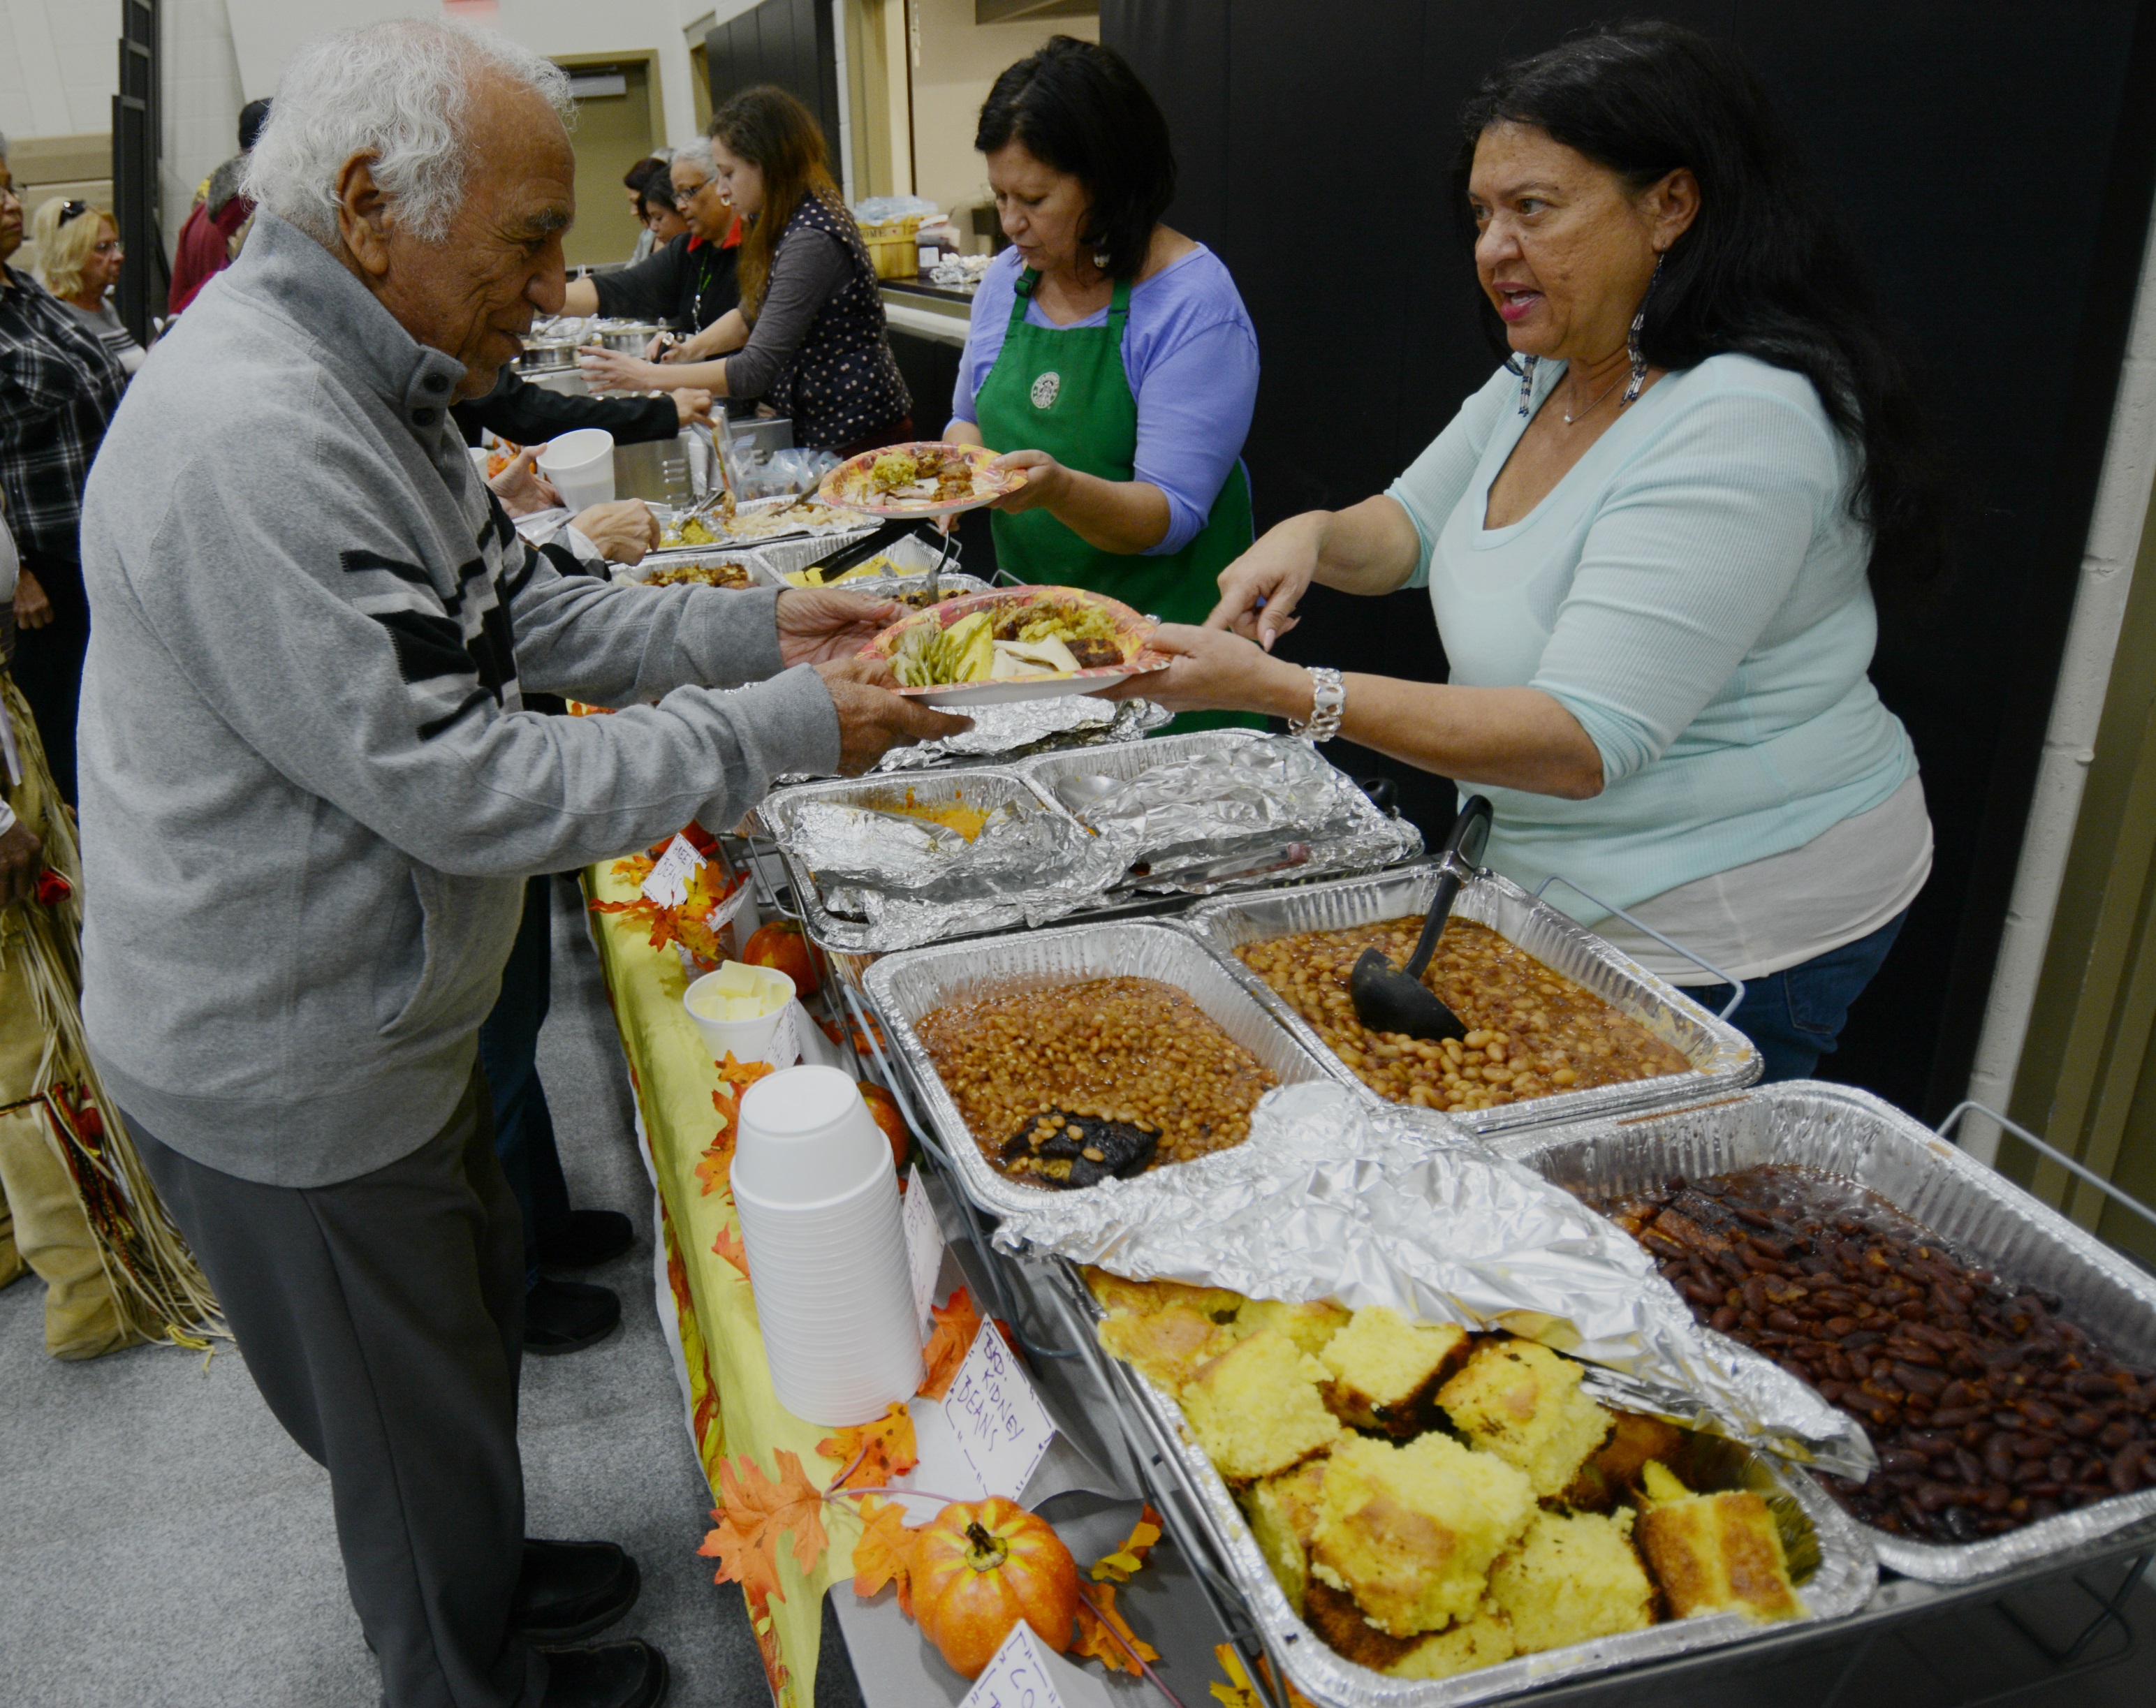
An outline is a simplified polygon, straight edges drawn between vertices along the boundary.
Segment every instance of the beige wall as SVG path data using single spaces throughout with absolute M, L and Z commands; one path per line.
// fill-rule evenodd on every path
M 917 192 L 952 212 L 970 248 L 987 248 L 972 239 L 965 209 L 988 198 L 984 167 L 972 146 L 980 106 L 998 73 L 1059 33 L 1097 41 L 1097 17 L 1075 17 L 983 26 L 973 23 L 974 0 L 912 0 L 918 38 L 918 58 L 913 71 L 913 136 Z

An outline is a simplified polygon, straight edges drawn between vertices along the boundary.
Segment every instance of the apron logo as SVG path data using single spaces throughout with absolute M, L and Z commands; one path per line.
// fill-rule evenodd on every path
M 1045 410 L 1052 406 L 1059 395 L 1060 385 L 1060 374 L 1054 370 L 1040 374 L 1032 384 L 1029 395 L 1032 403 L 1038 408 Z

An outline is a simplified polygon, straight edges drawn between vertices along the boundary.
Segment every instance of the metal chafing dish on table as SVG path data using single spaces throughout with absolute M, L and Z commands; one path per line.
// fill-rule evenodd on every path
M 1521 1658 L 1437 1681 L 1392 1679 L 1351 1663 L 1316 1637 L 1289 1605 L 1225 1483 L 1190 1437 L 1179 1406 L 1142 1375 L 1100 1350 L 1093 1332 L 1100 1311 L 1073 1266 L 1063 1264 L 1059 1301 L 1066 1330 L 1132 1429 L 1136 1457 L 1160 1480 L 1154 1500 L 1168 1501 L 1219 1564 L 1281 1673 L 1321 1708 L 1445 1708 L 1505 1697 L 1558 1681 L 1674 1659 L 1726 1654 L 1763 1637 L 1828 1624 L 1863 1608 L 1876 1582 L 1876 1566 L 1856 1526 L 1814 1482 L 1764 1454 L 1727 1441 L 1700 1447 L 1719 1458 L 1725 1487 L 1752 1488 L 1767 1500 L 1782 1536 L 1805 1616 L 1784 1626 L 1762 1626 L 1733 1613 L 1684 1619 Z
M 1130 920 L 1090 923 L 941 944 L 886 955 L 868 969 L 863 985 L 896 1059 L 921 1100 L 922 1111 L 970 1202 L 996 1216 L 1034 1208 L 1064 1194 L 1010 1180 L 993 1169 L 982 1155 L 916 1029 L 925 1015 L 947 1004 L 1091 978 L 1126 977 L 1158 979 L 1185 992 L 1211 1020 L 1286 1085 L 1323 1079 L 1323 1065 L 1240 986 L 1201 944 L 1159 922 Z
M 1884 1100 L 1853 1088 L 1804 1080 L 1765 1086 L 1721 1102 L 1619 1123 L 1601 1121 L 1503 1139 L 1500 1152 L 1581 1196 L 1599 1198 L 1658 1184 L 1676 1174 L 1702 1177 L 1768 1162 L 1804 1166 L 1856 1182 L 1938 1234 L 1951 1249 L 2016 1285 L 2044 1289 L 2063 1300 L 2061 1312 L 2117 1357 L 2145 1366 L 2156 1364 L 2156 1278 Z M 2130 1531 L 2156 1546 L 2156 1488 L 2145 1488 L 1979 1541 L 1960 1545 L 1922 1542 L 1862 1526 L 1883 1563 L 1911 1578 L 1963 1584 L 2069 1552 L 2116 1532 Z
M 1486 925 L 1541 962 L 1594 993 L 1684 1054 L 1692 1071 L 1558 1094 L 1484 1110 L 1453 1111 L 1452 1119 L 1484 1136 L 1698 1101 L 1739 1090 L 1759 1078 L 1760 1055 L 1744 1035 L 1558 910 L 1499 875 L 1484 869 L 1461 886 L 1453 916 Z M 1247 987 L 1325 1062 L 1335 1077 L 1381 1101 L 1321 1039 L 1291 1004 L 1234 956 L 1238 947 L 1283 936 L 1352 926 L 1426 913 L 1442 866 L 1433 861 L 1387 873 L 1200 902 L 1178 921 L 1214 949 Z

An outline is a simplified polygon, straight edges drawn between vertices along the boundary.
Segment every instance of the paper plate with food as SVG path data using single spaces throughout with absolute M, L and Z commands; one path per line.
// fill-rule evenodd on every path
M 998 454 L 981 445 L 916 441 L 860 454 L 830 470 L 820 485 L 819 496 L 828 505 L 884 517 L 950 515 L 989 504 L 1027 484 L 1024 470 L 993 468 Z
M 1005 589 L 946 601 L 887 628 L 862 649 L 860 656 L 889 660 L 901 693 L 937 706 L 977 706 L 1093 692 L 1140 674 L 1163 669 L 1171 661 L 1148 644 L 1155 622 L 1112 598 L 1070 587 L 1029 587 Z

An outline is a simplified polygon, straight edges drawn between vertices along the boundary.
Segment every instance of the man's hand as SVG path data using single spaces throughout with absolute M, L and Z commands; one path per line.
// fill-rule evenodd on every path
M 708 428 L 713 425 L 711 418 L 712 394 L 707 390 L 684 387 L 672 392 L 679 426 L 701 425 Z
M 42 863 L 42 841 L 18 821 L 0 835 L 0 906 L 29 903 L 34 897 Z
M 511 517 L 519 517 L 562 506 L 562 500 L 551 481 L 535 469 L 536 459 L 545 446 L 526 446 L 499 473 L 486 481 Z
M 28 567 L 21 567 L 12 608 L 18 626 L 23 629 L 36 629 L 53 623 L 54 614 L 47 596 L 35 577 Z
M 837 709 L 841 735 L 840 772 L 850 777 L 866 772 L 889 748 L 956 735 L 973 727 L 971 719 L 947 715 L 897 695 L 883 685 L 891 681 L 887 666 L 878 661 L 856 659 L 815 665 Z
M 647 505 L 639 499 L 605 503 L 591 506 L 572 517 L 571 525 L 585 536 L 610 561 L 634 566 L 659 543 L 661 527 Z
M 875 599 L 834 589 L 790 589 L 781 592 L 777 603 L 777 623 L 782 659 L 788 667 L 802 663 L 819 664 L 850 658 L 877 633 L 907 614 L 906 608 L 894 601 Z

